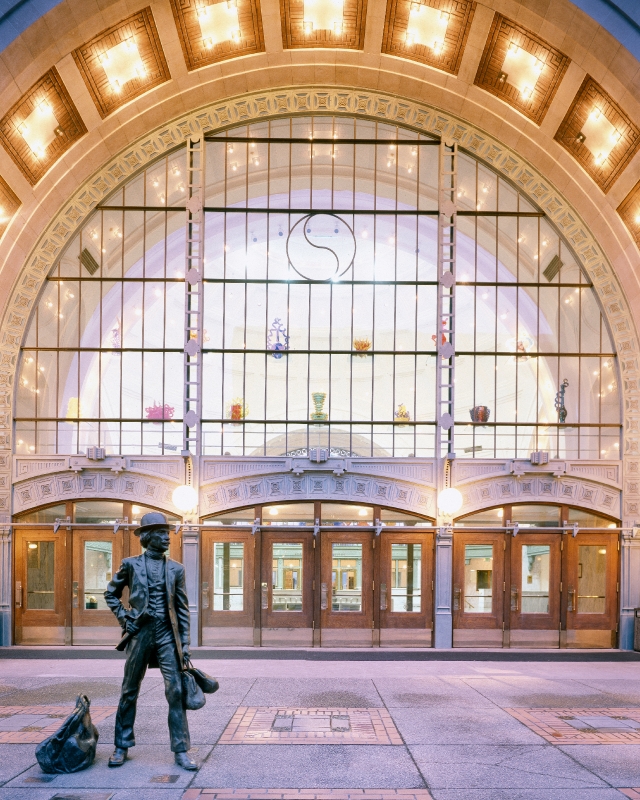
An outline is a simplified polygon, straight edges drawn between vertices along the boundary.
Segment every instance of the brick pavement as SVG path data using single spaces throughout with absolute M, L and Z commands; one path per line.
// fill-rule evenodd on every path
M 432 796 L 428 790 L 424 789 L 279 789 L 206 788 L 204 789 L 189 789 L 182 795 L 182 800 L 433 800 Z
M 505 708 L 504 710 L 547 741 L 554 744 L 564 745 L 613 744 L 640 744 L 640 708 L 636 707 L 618 708 Z
M 302 708 L 280 707 L 239 707 L 220 738 L 218 744 L 347 744 L 403 745 L 402 740 L 388 711 L 378 708 Z
M 62 723 L 73 711 L 75 706 L 43 706 L 36 705 L 32 706 L 0 706 L 0 744 L 36 744 L 43 741 L 58 730 Z M 90 710 L 92 720 L 94 724 L 101 722 L 116 712 L 118 706 L 92 706 Z M 8 722 L 12 730 L 2 730 L 2 726 L 6 727 Z

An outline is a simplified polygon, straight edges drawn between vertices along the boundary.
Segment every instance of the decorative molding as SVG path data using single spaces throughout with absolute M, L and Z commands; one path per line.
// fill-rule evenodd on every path
M 566 114 L 554 137 L 578 162 L 599 187 L 606 194 L 633 157 L 640 146 L 640 129 L 610 96 L 591 76 L 587 75 Z M 597 108 L 620 135 L 620 139 L 600 166 L 596 163 L 594 155 L 584 142 L 578 138 L 590 114 Z
M 21 202 L 15 193 L 11 189 L 0 175 L 0 239 L 1 239 L 15 214 L 20 206 Z
M 452 476 L 454 485 L 460 488 L 466 485 L 492 477 L 513 476 L 519 477 L 526 475 L 528 479 L 535 475 L 547 477 L 551 475 L 575 477 L 596 482 L 615 489 L 622 489 L 622 463 L 609 461 L 552 460 L 545 466 L 533 466 L 529 460 L 490 460 L 472 459 L 474 460 L 456 460 L 453 464 Z
M 528 29 L 496 12 L 488 37 L 474 82 L 478 86 L 495 95 L 540 126 L 557 91 L 570 62 L 568 57 Z M 525 97 L 519 88 L 514 85 L 502 68 L 509 48 L 514 45 L 533 56 L 543 65 L 539 76 L 529 95 Z
M 198 9 L 215 3 L 200 3 L 195 0 L 171 0 L 171 6 L 188 70 L 193 70 L 228 59 L 265 51 L 260 4 L 260 0 L 236 0 L 240 36 L 239 40 L 229 39 L 207 47 L 198 18 Z M 226 4 L 228 0 L 216 0 Z
M 32 86 L 12 107 L 0 121 L 0 140 L 10 156 L 31 185 L 35 185 L 58 159 L 80 138 L 86 133 L 87 129 L 56 69 L 53 67 Z M 26 119 L 42 104 L 48 105 L 58 123 L 54 139 L 46 146 L 42 158 L 36 155 L 19 132 Z
M 298 476 L 291 473 L 277 473 L 267 476 L 246 476 L 201 487 L 201 514 L 219 513 L 228 509 L 265 503 L 313 500 L 322 499 L 337 502 L 350 502 L 383 505 L 433 517 L 436 511 L 435 488 L 421 486 L 404 481 L 350 475 L 336 476 L 328 469 Z
M 86 181 L 60 209 L 35 243 L 8 297 L 0 330 L 0 512 L 10 507 L 11 405 L 17 358 L 27 322 L 45 279 L 65 245 L 99 203 L 141 169 L 160 156 L 174 150 L 189 136 L 203 132 L 221 131 L 256 120 L 316 113 L 343 116 L 361 116 L 398 124 L 420 133 L 450 139 L 512 181 L 533 203 L 544 211 L 570 245 L 593 284 L 614 339 L 619 362 L 625 408 L 624 477 L 640 485 L 640 374 L 636 329 L 624 293 L 605 254 L 578 213 L 555 187 L 520 155 L 475 126 L 439 109 L 392 95 L 349 88 L 300 87 L 293 89 L 280 89 L 232 98 L 191 112 L 159 127 L 122 150 Z M 632 492 L 625 491 L 624 509 L 625 525 L 640 517 L 640 489 Z
M 162 508 L 181 517 L 181 513 L 173 505 L 171 496 L 176 484 L 161 480 L 131 473 L 123 473 L 116 475 L 109 471 L 95 467 L 78 473 L 71 472 L 57 473 L 16 483 L 13 488 L 13 513 L 17 514 L 42 505 L 63 502 L 70 499 L 112 499 L 129 500 L 135 503 Z
M 514 503 L 563 503 L 588 509 L 616 518 L 621 517 L 621 489 L 606 486 L 577 477 L 573 478 L 569 477 L 555 478 L 551 475 L 527 475 L 525 476 L 494 477 L 469 484 L 458 485 L 463 497 L 463 505 L 459 513 L 460 517 L 493 506 Z
M 435 53 L 431 47 L 418 43 L 407 43 L 407 30 L 411 6 L 415 4 L 415 0 L 387 0 L 387 5 L 382 47 L 382 52 L 422 63 L 452 74 L 457 75 L 476 7 L 475 0 L 424 0 L 418 4 L 434 8 L 448 16 L 448 22 L 443 46 L 440 53 Z
M 146 7 L 102 31 L 72 53 L 74 59 L 101 117 L 104 118 L 121 106 L 149 90 L 170 79 L 169 68 L 164 54 L 150 7 Z M 112 87 L 100 60 L 108 50 L 126 41 L 133 41 L 136 46 L 145 71 L 144 76 L 133 78 L 118 90 Z
M 636 244 L 640 249 L 640 181 L 638 181 L 624 199 L 618 207 L 617 211 Z
M 316 30 L 305 34 L 304 25 L 304 0 L 280 0 L 280 5 L 283 45 L 285 49 L 304 48 L 344 48 L 362 50 L 364 45 L 365 22 L 367 9 L 367 0 L 344 0 L 342 28 L 340 34 L 330 30 Z
M 68 470 L 78 473 L 99 470 L 108 470 L 112 473 L 133 472 L 143 475 L 159 476 L 164 479 L 173 481 L 177 485 L 182 482 L 184 474 L 184 463 L 182 457 L 172 456 L 131 456 L 125 457 L 109 455 L 98 462 L 83 455 L 73 456 L 26 456 L 18 455 L 13 458 L 14 468 L 13 482 L 17 483 L 36 476 L 49 475 Z

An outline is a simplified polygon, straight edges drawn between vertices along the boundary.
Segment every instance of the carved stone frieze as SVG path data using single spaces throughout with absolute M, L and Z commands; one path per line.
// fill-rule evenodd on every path
M 5 304 L 0 333 L 0 412 L 11 408 L 19 351 L 27 324 L 46 277 L 68 241 L 85 222 L 97 204 L 156 158 L 176 148 L 190 136 L 224 130 L 256 120 L 318 113 L 362 117 L 396 123 L 423 134 L 450 139 L 506 177 L 552 220 L 565 240 L 571 243 L 578 260 L 592 281 L 614 339 L 620 365 L 625 412 L 624 477 L 640 459 L 640 371 L 635 326 L 629 305 L 608 258 L 577 211 L 553 184 L 518 153 L 473 124 L 440 109 L 395 95 L 346 87 L 300 86 L 238 96 L 214 103 L 178 117 L 143 136 L 119 152 L 87 179 L 44 229 L 24 263 Z M 10 510 L 11 484 L 11 430 L 0 425 L 0 512 Z M 356 464 L 347 474 L 349 492 L 362 500 L 387 483 L 369 477 L 353 478 L 360 469 Z M 225 492 L 235 486 L 240 491 L 267 491 L 267 478 L 256 479 L 247 477 L 207 490 Z M 298 478 L 292 475 L 282 476 L 293 498 L 304 495 L 312 478 L 305 473 Z M 625 525 L 633 525 L 640 514 L 640 492 L 625 500 Z M 604 496 L 606 479 L 589 475 L 598 497 Z M 520 478 L 510 477 L 503 485 L 513 486 L 532 480 L 526 475 Z M 235 505 L 223 494 L 213 505 L 221 509 Z M 428 499 L 433 493 L 425 477 L 421 497 Z M 204 481 L 222 478 L 213 466 Z M 35 479 L 19 487 L 37 492 Z M 422 481 L 407 475 L 407 485 L 417 487 Z M 543 486 L 560 479 L 534 478 Z M 292 481 L 299 480 L 305 488 L 296 493 Z M 110 479 L 118 481 L 132 480 L 125 474 Z M 84 471 L 70 480 L 84 481 Z M 398 487 L 401 483 L 389 481 L 388 485 Z M 540 499 L 550 496 L 540 490 Z M 410 461 L 401 465 L 410 469 Z
M 539 502 L 558 503 L 577 506 L 615 517 L 620 517 L 621 493 L 619 488 L 577 477 L 573 478 L 565 476 L 557 478 L 550 474 L 528 474 L 520 476 L 484 477 L 474 482 L 469 482 L 459 485 L 463 498 L 463 505 L 459 515 L 463 515 L 501 504 Z
M 201 512 L 205 514 L 220 512 L 228 509 L 255 504 L 322 499 L 389 506 L 429 516 L 435 516 L 435 488 L 416 485 L 405 481 L 363 476 L 345 475 L 338 477 L 328 471 L 315 471 L 297 476 L 293 473 L 246 476 L 202 486 L 201 491 Z
M 530 461 L 525 459 L 511 460 L 472 459 L 467 461 L 460 460 L 453 462 L 453 475 L 454 485 L 459 487 L 490 477 L 505 475 L 528 476 L 572 476 L 581 478 L 610 486 L 616 489 L 622 488 L 622 462 L 608 461 L 578 461 L 550 460 L 548 464 L 541 466 L 532 465 Z

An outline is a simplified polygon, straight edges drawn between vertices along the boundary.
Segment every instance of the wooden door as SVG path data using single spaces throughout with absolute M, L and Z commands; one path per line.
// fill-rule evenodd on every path
M 255 539 L 248 530 L 221 529 L 209 531 L 203 529 L 201 537 L 201 641 L 203 646 L 252 646 L 254 642 L 255 609 L 254 602 L 255 579 L 254 574 L 255 550 Z
M 618 533 L 578 533 L 576 537 L 565 535 L 564 548 L 566 555 L 566 593 L 564 597 L 566 624 L 562 644 L 567 647 L 604 648 L 615 647 L 618 609 Z
M 323 532 L 321 543 L 321 577 L 320 596 L 321 640 L 322 646 L 372 646 L 373 640 L 373 532 L 357 532 L 356 528 L 341 532 Z
M 118 570 L 123 557 L 123 538 L 129 534 L 121 530 L 114 534 L 103 529 L 89 529 L 85 530 L 73 529 L 72 542 L 73 559 L 71 592 L 72 641 L 74 645 L 115 645 L 121 637 L 121 628 L 114 615 L 108 607 L 104 598 L 104 592 L 114 572 Z
M 504 568 L 505 533 L 483 531 L 471 532 L 455 529 L 453 537 L 454 564 L 453 575 L 453 645 L 460 647 L 503 647 Z
M 260 589 L 261 623 L 261 642 L 263 646 L 313 646 L 313 594 L 315 567 L 314 558 L 314 539 L 312 531 L 278 530 L 262 530 L 262 547 Z
M 509 604 L 509 641 L 511 647 L 559 647 L 560 633 L 561 533 L 520 533 L 510 541 L 511 557 Z
M 433 548 L 434 538 L 432 533 L 396 533 L 385 531 L 381 535 L 381 542 L 379 599 L 380 603 L 380 646 L 428 647 L 432 645 L 433 610 L 432 605 Z
M 40 529 L 26 529 L 15 532 L 15 576 L 14 595 L 15 617 L 15 643 L 29 645 L 63 645 L 70 642 L 70 625 L 66 564 L 67 532 L 54 533 Z

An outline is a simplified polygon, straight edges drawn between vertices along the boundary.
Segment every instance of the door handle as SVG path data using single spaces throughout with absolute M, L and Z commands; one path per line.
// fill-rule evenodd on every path
M 209 581 L 203 581 L 201 588 L 201 601 L 202 609 L 209 609 Z
M 78 594 L 79 588 L 79 584 L 76 580 L 72 584 L 72 608 L 78 608 L 79 604 Z
M 268 610 L 268 586 L 267 582 L 261 582 L 261 609 Z
M 511 603 L 510 610 L 513 612 L 517 612 L 519 609 L 519 595 L 518 590 L 516 586 L 511 586 Z
M 454 590 L 453 611 L 460 611 L 461 593 L 461 588 L 455 585 Z
M 380 610 L 387 610 L 387 587 L 386 583 L 380 583 Z
M 321 583 L 321 610 L 327 610 L 328 606 L 327 587 L 327 583 Z
M 567 610 L 571 612 L 575 611 L 575 591 L 573 587 L 568 587 L 568 595 Z
M 22 608 L 23 603 L 22 594 L 22 581 L 16 581 L 15 586 L 15 606 L 18 608 Z

